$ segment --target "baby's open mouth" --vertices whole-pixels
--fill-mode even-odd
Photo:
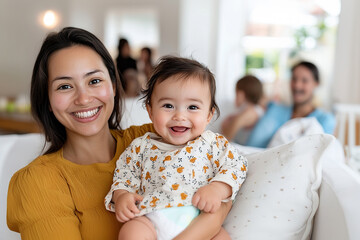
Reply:
[[[177,132],[184,132],[189,129],[188,127],[174,126],[176,127],[171,127],[172,131]]]

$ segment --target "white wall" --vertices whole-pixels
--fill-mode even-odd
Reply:
[[[232,100],[235,92],[234,87],[236,82],[244,72],[244,68],[242,44],[242,38],[245,32],[246,14],[246,8],[245,1],[241,0],[228,0],[224,1],[216,0],[199,0],[195,1],[189,0],[184,0],[181,2],[180,21],[180,41],[179,45],[181,54],[186,57],[192,56],[194,58],[207,65],[216,75],[218,94],[218,98]]]
[[[230,110],[227,112],[222,111],[219,119],[211,123],[211,129],[215,131],[219,131],[220,124],[223,118],[233,109],[230,106],[234,105],[235,85],[236,81],[241,77],[244,72],[244,55],[242,47],[242,38],[245,32],[245,27],[247,15],[246,11],[247,7],[244,0],[228,0],[224,1],[218,0],[182,0],[180,14],[180,38],[179,47],[181,55],[187,57],[192,57],[208,66],[215,75],[217,83],[217,100],[220,108]],[[222,107],[227,104],[226,108]]]
[[[31,76],[33,66],[37,53],[39,50],[43,39],[46,34],[47,30],[40,26],[38,20],[41,13],[46,10],[51,9],[55,9],[61,14],[64,24],[67,17],[67,0],[63,1],[45,0],[24,1],[14,0],[1,0],[0,3],[0,87],[0,96],[15,96],[19,94],[25,94],[29,93]]]
[[[73,26],[85,28],[93,33],[103,40],[104,32],[105,14],[109,9],[126,7],[127,8],[147,7],[156,8],[159,14],[160,30],[160,40],[159,55],[170,54],[178,54],[179,34],[179,4],[180,0],[165,1],[161,0],[98,0],[33,0],[29,1],[11,0],[0,0],[0,96],[5,96],[10,97],[29,93],[32,70],[34,62],[43,40],[50,30],[44,28],[38,21],[40,14],[49,9],[56,11],[62,17],[59,26],[54,30],[58,30],[65,26]]]
[[[220,1],[219,10],[217,51],[216,54],[216,72],[218,91],[218,99],[232,101],[235,97],[235,84],[245,72],[244,65],[245,67],[244,51],[242,45],[242,39],[245,34],[245,30],[247,15],[247,8],[246,1],[242,0],[227,0],[225,1]]]
[[[179,49],[182,57],[191,57],[207,65],[212,71],[216,71],[216,53],[218,29],[218,18],[219,0],[181,0],[180,19]]]
[[[159,15],[160,45],[158,54],[161,55],[178,53],[179,18],[179,0],[164,1],[160,0],[138,0],[134,1],[130,0],[111,0],[91,1],[91,5],[88,0],[72,0],[69,5],[70,9],[69,19],[69,23],[74,26],[84,28],[92,32],[98,36],[103,40],[105,25],[105,15],[108,10],[113,9],[120,9],[122,8],[129,9],[133,8],[146,9],[147,7],[151,9],[156,9]]]
[[[334,65],[334,81],[332,85],[332,91],[335,102],[343,103],[360,104],[360,49],[359,45],[360,37],[360,28],[359,30],[360,17],[358,11],[360,7],[360,2],[357,0],[342,0],[342,7],[340,15],[338,30],[337,34],[338,34],[336,46],[336,51]]]
[[[49,9],[56,11],[60,16],[60,23],[54,30],[58,30],[65,26],[71,26],[80,27],[88,30],[104,40],[106,13],[115,9],[154,9],[158,15],[160,40],[157,56],[172,54],[195,58],[209,67],[215,74],[218,84],[218,98],[233,99],[235,81],[240,77],[244,70],[241,44],[246,16],[246,7],[243,0],[171,0],[167,1],[159,0],[76,0],[35,0],[29,1],[9,0],[0,0],[0,7],[0,72],[1,76],[0,83],[0,96],[15,96],[29,93],[32,70],[35,59],[44,38],[50,30],[43,28],[38,20],[41,13]]]
[[[134,57],[138,57],[141,49],[145,46],[150,47],[153,51],[152,56],[154,60],[158,58],[156,51],[159,47],[160,36],[159,31],[159,13],[157,9],[148,7],[144,8],[125,8],[121,8],[111,9],[107,11],[105,22],[104,39],[104,43],[112,56],[117,57],[118,53],[118,48],[119,38],[125,38],[129,41]]]

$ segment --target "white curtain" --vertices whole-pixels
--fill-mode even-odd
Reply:
[[[346,103],[360,104],[360,16],[359,12],[360,8],[360,0],[341,0],[341,10],[338,28],[336,48],[334,67],[333,99],[335,102]]]

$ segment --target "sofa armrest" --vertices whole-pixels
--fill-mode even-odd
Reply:
[[[315,217],[312,240],[339,240],[337,239],[347,240],[360,239],[360,228],[357,226],[360,221],[360,176],[343,163],[332,161],[324,162],[323,171],[323,181],[319,192],[320,198],[320,203],[319,208]]]
[[[44,145],[45,140],[43,135],[39,134],[29,134],[19,135],[16,134],[12,135],[1,135],[0,138],[0,207],[0,239],[15,240],[20,239],[20,234],[10,231],[7,226],[6,221],[7,198],[7,194],[9,182],[13,174],[18,170],[25,166],[38,156],[40,155]]]

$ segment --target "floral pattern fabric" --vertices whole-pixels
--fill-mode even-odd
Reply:
[[[232,188],[232,193],[231,200],[234,200],[237,193],[246,176],[247,166],[247,160],[227,141],[225,137],[207,130],[199,137],[183,146],[178,147],[158,141],[159,137],[153,133],[146,133],[145,135],[134,140],[131,144],[123,153],[117,162],[113,182],[111,189],[105,198],[105,205],[108,210],[115,211],[114,205],[111,201],[113,191],[120,189],[138,193],[144,197],[138,205],[140,212],[140,216],[158,209],[173,207],[187,206],[191,205],[192,197],[199,188],[208,184],[213,181],[219,181],[229,184]]]

